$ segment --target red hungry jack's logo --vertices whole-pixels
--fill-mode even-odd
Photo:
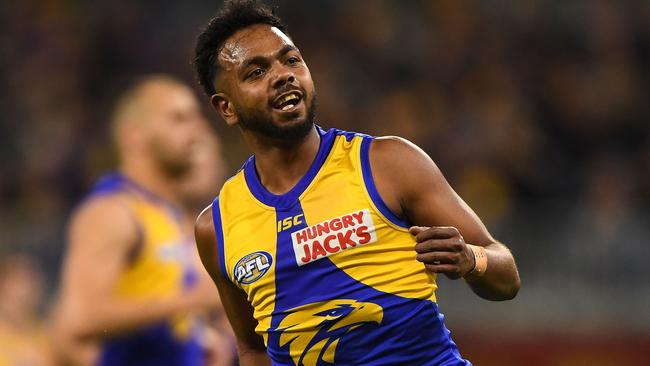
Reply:
[[[291,234],[293,246],[297,264],[301,266],[337,253],[343,251],[351,249],[377,241],[375,229],[369,209],[365,209],[359,211],[340,216],[311,226],[294,232]]]

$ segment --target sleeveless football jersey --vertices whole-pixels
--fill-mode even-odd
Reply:
[[[426,271],[422,263],[416,261],[415,239],[408,231],[408,224],[391,212],[380,197],[373,182],[368,156],[372,137],[333,129],[326,131],[318,128],[321,139],[319,151],[309,170],[290,191],[282,195],[271,194],[262,186],[256,172],[254,155],[247,161],[241,170],[224,185],[212,208],[217,237],[220,267],[223,275],[246,293],[254,309],[254,316],[259,323],[255,331],[262,335],[274,365],[472,365],[460,356],[435,302],[436,276]]]
[[[115,295],[125,299],[153,301],[181,296],[196,282],[197,276],[195,261],[192,255],[192,241],[182,230],[180,219],[180,211],[173,205],[120,174],[112,174],[103,178],[96,184],[89,197],[90,199],[100,195],[120,195],[121,202],[125,203],[138,226],[139,234],[139,241],[130,255],[127,267],[121,275],[114,289]],[[202,365],[203,354],[197,339],[200,326],[195,316],[179,315],[110,340],[101,345],[100,365]]]

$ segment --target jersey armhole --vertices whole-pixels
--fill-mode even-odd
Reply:
[[[376,187],[373,177],[369,157],[369,152],[370,146],[374,138],[369,136],[363,136],[360,147],[360,158],[362,178],[367,192],[372,202],[380,213],[392,224],[404,229],[408,229],[410,225],[405,219],[401,218],[389,208],[381,197]]]
[[[142,253],[144,249],[145,243],[145,231],[142,224],[135,213],[127,208],[127,210],[136,227],[136,240],[132,247],[129,250],[127,254],[127,264],[132,265],[136,262]]]
[[[218,195],[213,202],[212,207],[212,213],[217,243],[217,252],[219,267],[225,279],[230,279],[226,266],[225,259],[225,253],[224,248],[225,248],[222,222],[219,197]]]
[[[119,194],[117,190],[106,191],[100,191],[92,192],[82,200],[78,207],[80,207],[94,199],[110,197],[118,204],[124,208],[126,215],[130,218],[134,225],[136,230],[136,239],[128,249],[125,256],[126,266],[130,266],[134,265],[143,253],[146,239],[144,226],[138,214],[138,208],[134,204],[124,197],[115,196]]]

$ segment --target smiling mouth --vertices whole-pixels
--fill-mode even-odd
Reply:
[[[288,111],[293,109],[302,99],[302,94],[296,91],[294,91],[284,94],[277,98],[275,102],[273,103],[273,107],[282,111]]]

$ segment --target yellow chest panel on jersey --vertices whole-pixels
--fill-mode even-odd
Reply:
[[[134,259],[128,267],[122,274],[115,291],[122,296],[130,298],[161,298],[180,295],[183,291],[185,286],[183,278],[187,270],[191,269],[190,243],[188,237],[182,233],[179,222],[168,209],[146,201],[147,200],[132,199],[129,204],[140,229],[140,242],[134,253]]]

